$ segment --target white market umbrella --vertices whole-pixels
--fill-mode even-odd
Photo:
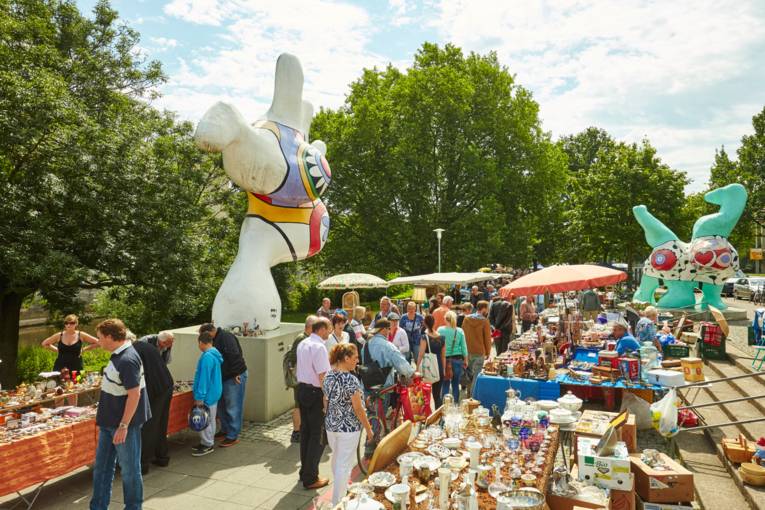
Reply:
[[[461,284],[462,285],[497,279],[507,275],[477,272],[469,273],[460,273],[453,272],[449,273],[434,273],[430,274],[395,278],[389,281],[387,285],[400,285],[404,284],[424,286],[437,285]]]
[[[333,276],[324,280],[316,286],[320,289],[336,289],[343,290],[363,288],[385,288],[389,286],[388,282],[374,275],[362,273],[348,273]]]

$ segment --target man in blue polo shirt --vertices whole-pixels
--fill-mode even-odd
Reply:
[[[99,430],[99,434],[94,471],[93,495],[90,504],[90,510],[107,510],[111,499],[111,493],[116,461],[120,464],[125,510],[140,510],[143,502],[143,489],[141,471],[141,427],[151,416],[145,383],[141,358],[126,337],[127,330],[123,322],[117,319],[107,319],[99,324],[96,328],[100,346],[111,353],[110,361],[104,371],[96,420]]]
[[[616,350],[621,357],[628,353],[639,351],[640,346],[634,337],[627,332],[629,327],[626,321],[620,317],[613,325],[613,336],[617,341],[616,346]]]

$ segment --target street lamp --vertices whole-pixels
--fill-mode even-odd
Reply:
[[[441,270],[441,243],[442,233],[446,230],[442,228],[438,228],[433,230],[436,234],[438,242],[438,271],[440,274]]]

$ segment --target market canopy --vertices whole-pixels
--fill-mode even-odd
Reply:
[[[502,297],[506,297],[512,293],[516,295],[536,295],[548,292],[552,293],[581,290],[610,285],[626,280],[627,276],[626,272],[595,265],[554,265],[526,275],[501,288],[499,292]]]
[[[338,289],[343,290],[347,289],[368,288],[384,288],[389,286],[388,282],[374,275],[362,273],[348,273],[333,276],[324,280],[316,286],[320,289]]]
[[[504,274],[476,272],[466,273],[450,272],[448,273],[435,273],[423,275],[403,277],[399,277],[388,281],[388,285],[417,285],[421,286],[440,285],[459,284],[461,285],[496,279],[508,276]]]

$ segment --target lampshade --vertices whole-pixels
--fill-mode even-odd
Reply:
[[[413,291],[412,298],[413,301],[419,302],[423,302],[427,301],[426,288],[422,287],[415,287]]]

